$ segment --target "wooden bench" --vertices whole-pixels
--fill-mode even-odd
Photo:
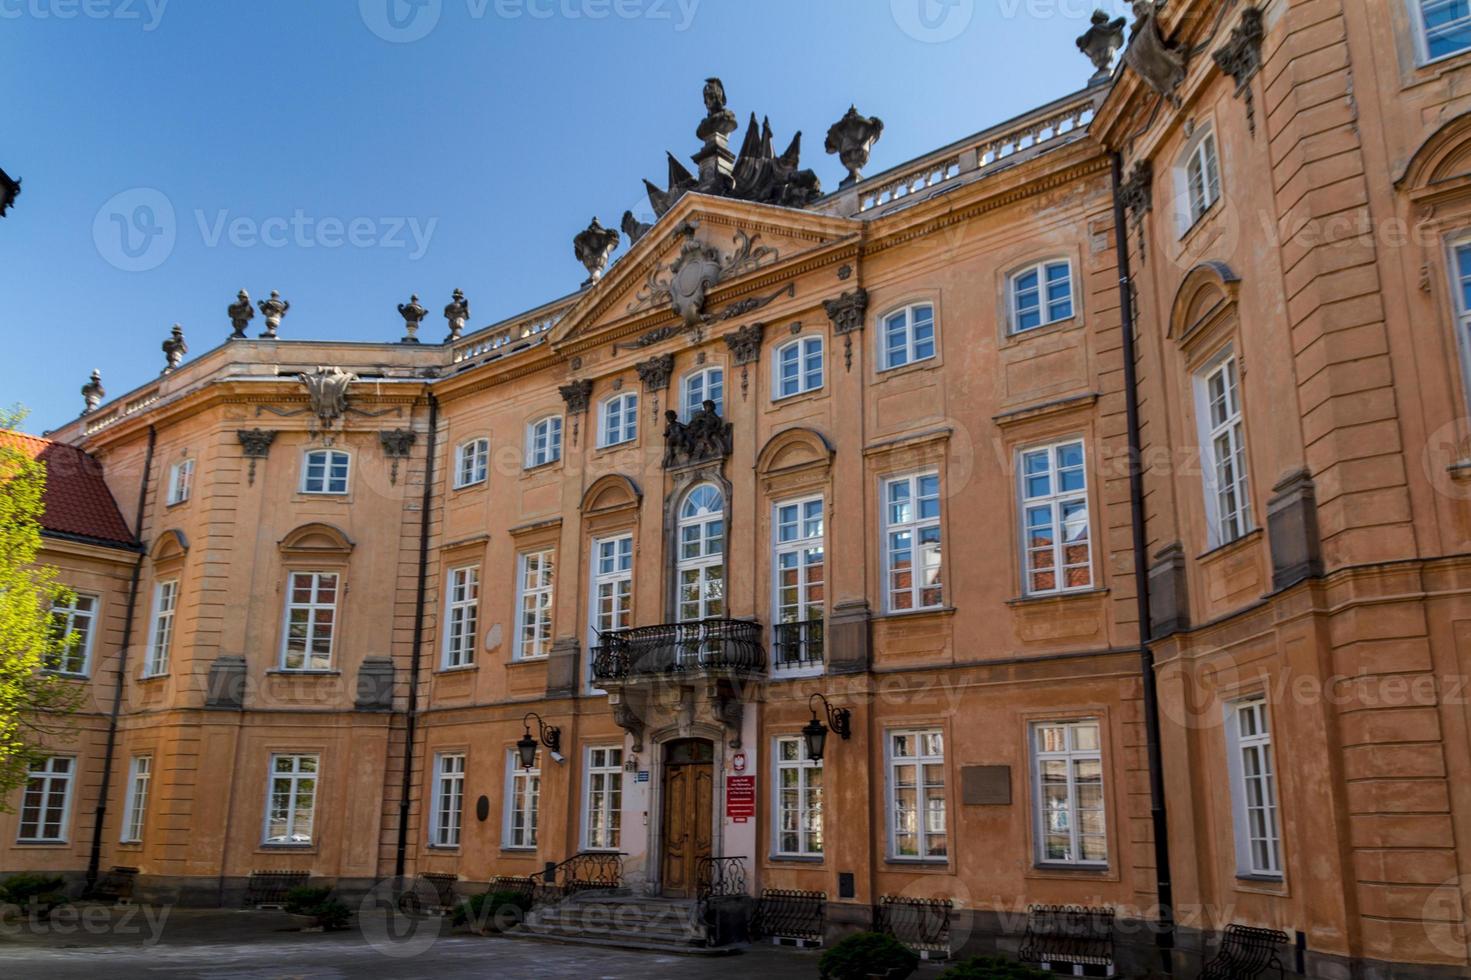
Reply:
[[[1018,955],[1020,961],[1032,963],[1047,971],[1082,977],[1109,977],[1114,975],[1114,936],[1115,912],[1111,908],[1053,905],[1033,905],[1028,907],[1028,924]]]
[[[1278,950],[1289,942],[1287,934],[1281,931],[1232,923],[1224,930],[1216,956],[1208,962],[1200,975],[1201,980],[1250,980],[1261,975],[1269,969],[1274,967],[1279,980],[1285,976],[1285,969],[1278,955]]]
[[[244,903],[245,907],[263,908],[261,907],[284,908],[287,893],[294,888],[308,885],[310,878],[310,871],[289,871],[259,870],[252,872],[248,880]]]

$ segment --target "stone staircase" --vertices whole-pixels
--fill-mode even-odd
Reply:
[[[572,944],[632,949],[689,955],[726,955],[739,951],[731,947],[712,948],[706,945],[708,931],[699,920],[697,904],[694,900],[598,893],[583,893],[555,904],[538,907],[531,912],[524,923],[510,934],[518,937]]]

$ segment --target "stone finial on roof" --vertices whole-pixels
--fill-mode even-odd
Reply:
[[[850,109],[827,133],[825,149],[828,154],[836,154],[849,173],[839,186],[847,187],[861,179],[861,170],[868,162],[872,146],[882,135],[884,128],[882,120],[876,117],[867,117],[858,113],[855,106],[850,105]]]
[[[404,320],[406,335],[401,339],[401,343],[419,343],[417,332],[422,321],[428,315],[428,310],[421,305],[416,294],[411,294],[410,302],[406,304],[401,303],[397,305],[398,311]]]
[[[241,289],[237,296],[237,302],[229,306],[227,310],[234,331],[229,339],[246,339],[246,332],[250,321],[256,314],[247,290]]]
[[[161,348],[166,357],[166,366],[163,370],[162,374],[169,374],[179,367],[183,357],[188,351],[181,324],[174,324],[169,337],[162,342]]]
[[[1115,54],[1123,46],[1126,18],[1120,17],[1111,21],[1104,10],[1100,9],[1093,12],[1090,29],[1076,39],[1077,48],[1089,58],[1096,70],[1089,83],[1095,84],[1108,79],[1111,75]]]
[[[98,408],[106,394],[105,390],[101,382],[100,370],[94,369],[91,374],[89,382],[81,388],[81,393],[84,397],[85,407],[82,414],[89,414]]]
[[[443,314],[449,324],[451,330],[445,342],[451,342],[459,340],[471,314],[469,303],[461,289],[457,288],[453,291],[451,302],[444,308]]]
[[[617,248],[621,238],[617,231],[603,227],[595,216],[588,227],[574,237],[574,251],[577,258],[587,270],[589,276],[581,285],[585,287],[601,279],[613,250]]]
[[[278,291],[272,290],[268,300],[259,301],[258,305],[265,318],[267,329],[259,337],[267,339],[277,339],[277,330],[284,315],[289,311],[290,303],[282,299]]]

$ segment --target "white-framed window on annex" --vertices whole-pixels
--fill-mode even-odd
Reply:
[[[263,844],[286,846],[307,846],[312,844],[316,794],[320,757],[314,754],[272,754],[270,762]]]
[[[548,549],[521,553],[518,557],[518,594],[517,598],[518,620],[515,659],[522,660],[544,657],[549,654],[551,645],[555,559],[554,550]]]
[[[933,358],[936,352],[934,308],[932,304],[925,303],[912,305],[888,314],[883,318],[880,334],[880,370],[886,370]]]
[[[1252,529],[1243,415],[1241,406],[1239,359],[1228,346],[1195,375],[1196,405],[1203,471],[1203,484],[1210,547],[1218,547],[1242,537]]]
[[[946,807],[946,787],[943,733],[938,729],[888,732],[886,749],[888,773],[890,856],[895,859],[946,860],[949,854]]]
[[[1084,442],[1080,439],[1062,443],[1027,449],[1020,453],[1020,491],[1023,522],[1023,558],[1026,594],[1036,595],[1090,588],[1093,584],[1091,568],[1091,535],[1087,492]]]
[[[713,484],[701,484],[690,491],[680,506],[677,527],[677,548],[676,571],[678,622],[692,622],[725,616],[725,568],[724,564],[725,514],[723,494]]]
[[[940,478],[937,471],[884,479],[882,486],[886,604],[887,611],[894,612],[941,608],[944,601],[940,509]]]
[[[717,415],[724,416],[723,395],[724,391],[723,376],[723,368],[719,366],[710,366],[685,375],[681,383],[680,394],[681,420],[688,421],[703,408],[703,402],[707,400],[713,401]]]
[[[588,747],[583,826],[583,847],[588,850],[618,850],[621,842],[621,815],[623,784],[623,750],[618,747],[599,747]]]
[[[528,425],[527,429],[525,453],[526,457],[525,467],[529,469],[552,463],[562,459],[563,420],[561,415],[544,417]]]
[[[339,591],[339,575],[328,572],[293,572],[288,575],[286,609],[280,668],[289,671],[324,671],[331,669]]]
[[[179,588],[178,579],[159,581],[155,586],[152,612],[143,675],[148,678],[168,673]]]
[[[1277,793],[1269,717],[1265,698],[1258,696],[1225,705],[1226,734],[1232,797],[1238,876],[1281,878],[1282,866]]]
[[[150,755],[133,756],[130,762],[120,837],[120,843],[141,843],[143,839],[147,803],[151,781],[152,759]]]
[[[536,848],[540,789],[539,752],[535,763],[531,769],[522,769],[517,749],[509,749],[506,756],[505,816],[502,843],[506,849],[532,849]]]
[[[72,802],[73,785],[77,763],[73,756],[53,756],[34,763],[28,771],[21,801],[17,843],[63,843],[67,841],[67,832]]]
[[[195,460],[191,457],[175,463],[170,467],[168,485],[167,502],[168,506],[173,506],[187,501],[191,497],[193,479],[195,468]]]
[[[312,450],[305,453],[302,475],[301,492],[308,494],[331,495],[342,495],[347,493],[349,488],[350,453],[339,450]]]
[[[774,741],[773,852],[783,856],[820,856],[824,853],[823,766],[821,761],[808,758],[805,739],[800,736],[780,736]]]
[[[1409,0],[1416,23],[1421,61],[1433,61],[1471,49],[1471,0]]]
[[[456,465],[454,477],[454,488],[459,489],[484,483],[488,478],[489,440],[485,438],[478,438],[459,445],[456,454]]]
[[[47,660],[45,671],[72,676],[85,676],[89,674],[99,599],[96,595],[73,593],[68,602],[55,602],[51,608],[53,637],[59,642],[70,640],[65,647]]]
[[[635,392],[625,392],[603,401],[599,407],[599,425],[598,446],[602,448],[634,441],[637,437],[638,397]]]
[[[436,847],[459,847],[461,835],[466,757],[464,753],[440,753],[435,756],[433,801],[431,821],[430,845]]]
[[[1465,230],[1448,242],[1451,284],[1455,300],[1457,340],[1463,366],[1463,384],[1467,393],[1468,405],[1471,405],[1471,230]]]
[[[822,497],[780,502],[773,507],[773,638],[772,667],[774,671],[820,670],[824,662],[825,552],[824,502]]]
[[[474,664],[478,639],[480,588],[480,565],[472,565],[451,569],[446,580],[445,636],[442,663],[443,668],[467,667]]]
[[[1008,280],[1009,305],[1011,332],[1017,334],[1073,318],[1074,312],[1074,294],[1071,262],[1067,259],[1056,259],[1035,264],[1013,273]]]
[[[1221,175],[1219,151],[1213,127],[1204,124],[1194,133],[1182,154],[1176,167],[1176,193],[1180,203],[1177,219],[1179,234],[1184,235],[1210,211],[1221,197]]]
[[[808,336],[794,339],[776,348],[773,359],[774,380],[773,385],[774,399],[781,399],[821,389],[824,383],[824,345],[822,336]]]
[[[1106,866],[1108,857],[1105,827],[1105,804],[1100,722],[1096,719],[1037,723],[1032,726],[1032,778],[1036,825],[1036,859],[1039,864],[1062,864],[1086,866]]]

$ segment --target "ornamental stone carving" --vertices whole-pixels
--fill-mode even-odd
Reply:
[[[461,289],[457,288],[453,291],[451,302],[445,306],[443,314],[449,324],[450,332],[446,339],[447,343],[459,340],[470,317],[470,306]]]
[[[250,321],[256,314],[250,298],[246,290],[241,289],[237,295],[237,302],[227,307],[227,312],[230,318],[233,332],[229,339],[246,339],[246,332]]]
[[[1133,0],[1133,11],[1136,19],[1131,30],[1129,45],[1125,52],[1124,61],[1149,86],[1172,106],[1178,109],[1181,103],[1176,91],[1186,78],[1185,54],[1164,40],[1157,20],[1165,0]]]
[[[625,701],[619,701],[613,708],[613,716],[615,723],[632,737],[632,752],[643,752],[645,724],[639,712]]]
[[[416,440],[416,433],[410,429],[397,429],[379,432],[380,444],[386,457],[391,460],[390,483],[395,485],[400,461],[409,458],[412,447]]]
[[[421,305],[416,294],[413,294],[408,304],[401,303],[397,305],[398,312],[403,317],[406,333],[400,343],[419,343],[417,333],[421,323],[428,314],[428,310]]]
[[[848,187],[860,180],[862,168],[867,165],[872,147],[882,135],[884,128],[882,120],[877,117],[867,117],[858,113],[856,106],[850,105],[850,109],[827,133],[825,149],[828,154],[836,154],[848,172],[847,177],[840,183],[840,187]]]
[[[289,311],[290,303],[280,297],[279,292],[273,290],[267,300],[260,301],[258,306],[265,319],[266,329],[259,337],[267,339],[276,339],[279,326],[283,317]]]
[[[0,217],[4,216],[9,208],[13,205],[21,190],[22,178],[11,178],[4,170],[0,168]]]
[[[333,422],[346,412],[349,386],[357,377],[336,367],[319,366],[316,372],[310,374],[302,373],[298,377],[307,390],[311,410],[326,428],[330,428]]]
[[[664,432],[665,452],[662,464],[666,469],[728,457],[732,450],[732,425],[721,418],[715,407],[714,401],[706,399],[688,423],[680,423],[677,412],[670,410],[665,412],[666,424]]]
[[[81,393],[84,399],[84,406],[83,415],[89,414],[97,409],[105,396],[105,390],[101,384],[100,370],[94,369],[87,384],[81,388]]]
[[[1262,11],[1258,7],[1252,6],[1245,9],[1238,24],[1233,30],[1227,42],[1213,54],[1213,59],[1221,70],[1232,77],[1236,83],[1235,95],[1244,99],[1249,129],[1253,136],[1256,132],[1254,99],[1251,82],[1261,67],[1264,32]]]
[[[179,368],[183,357],[188,351],[181,325],[176,324],[172,327],[170,336],[162,342],[161,348],[166,358],[166,366],[161,373],[168,374]]]
[[[589,407],[593,384],[590,379],[581,379],[559,387],[559,392],[563,398],[570,414],[578,415],[586,413]]]
[[[620,242],[619,232],[603,227],[595,215],[587,228],[574,237],[574,250],[577,260],[581,262],[588,272],[588,277],[581,285],[586,287],[601,279],[606,269],[610,256]]]
[[[1116,52],[1123,46],[1126,18],[1120,17],[1111,21],[1105,11],[1100,9],[1093,12],[1090,29],[1076,39],[1078,49],[1089,58],[1096,70],[1090,81],[1090,85],[1099,83],[1110,78]]]
[[[759,361],[765,326],[762,322],[750,324],[723,336],[724,340],[732,354],[734,363],[740,367]]]
[[[672,354],[667,354],[654,357],[636,364],[635,368],[645,388],[652,392],[666,390],[669,386],[674,364],[674,358]]]
[[[623,235],[627,237],[630,247],[641,239],[648,231],[653,226],[638,219],[631,210],[625,210],[620,226]]]
[[[852,356],[852,334],[863,329],[869,302],[869,296],[865,288],[860,286],[844,293],[836,299],[823,301],[824,309],[833,327],[835,334],[844,338],[845,346],[845,370],[851,370]]]
[[[248,484],[253,485],[258,460],[267,458],[272,444],[277,435],[276,431],[257,428],[249,430],[237,430],[237,437],[242,447],[243,455],[249,459],[248,476]]]
[[[1143,228],[1144,216],[1152,210],[1153,169],[1151,160],[1145,159],[1135,164],[1128,177],[1119,187],[1119,199],[1128,213],[1133,226],[1140,236],[1141,257],[1145,247]]]

